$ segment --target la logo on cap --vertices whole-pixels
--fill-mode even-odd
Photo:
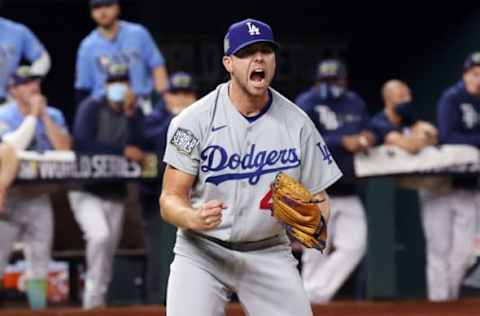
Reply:
[[[260,29],[251,22],[247,22],[248,31],[251,36],[256,35],[260,35]]]

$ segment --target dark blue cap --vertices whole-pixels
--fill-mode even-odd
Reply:
[[[30,66],[24,65],[17,68],[17,69],[11,76],[8,83],[9,86],[12,86],[24,84],[34,80],[38,80],[43,78],[43,76],[36,74],[32,73],[31,70]]]
[[[172,74],[169,79],[169,84],[168,91],[174,92],[181,91],[192,91],[192,92],[196,90],[196,85],[193,78],[189,73],[183,72],[177,72],[173,74]]]
[[[343,63],[336,59],[329,59],[319,62],[316,73],[316,80],[337,79],[346,80],[348,75],[346,67]]]
[[[480,66],[480,52],[474,52],[467,57],[464,63],[464,71],[468,71],[471,68],[475,66]]]
[[[108,82],[125,81],[129,81],[129,74],[128,65],[127,65],[123,63],[112,63],[114,64],[109,64],[106,69],[106,75],[107,73],[106,80]]]
[[[118,0],[90,0],[90,7],[93,8],[94,8],[102,6],[107,6],[115,4],[118,4]]]
[[[274,41],[273,32],[269,25],[263,22],[253,19],[248,19],[232,24],[229,28],[224,39],[224,51],[225,55],[230,55],[234,54],[243,48],[254,43],[261,42],[266,42],[272,45],[277,50],[279,47],[278,43]]]

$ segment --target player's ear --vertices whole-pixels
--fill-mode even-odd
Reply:
[[[224,56],[223,59],[223,64],[227,72],[230,73],[233,71],[232,64],[232,58],[229,56]]]

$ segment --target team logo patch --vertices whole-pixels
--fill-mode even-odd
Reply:
[[[192,132],[186,129],[181,128],[177,128],[170,142],[177,150],[178,151],[185,154],[190,155],[195,147],[198,143],[199,142],[198,140]]]

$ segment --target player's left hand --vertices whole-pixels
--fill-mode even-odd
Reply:
[[[375,144],[375,136],[369,131],[363,131],[357,136],[359,137],[359,141],[362,146],[363,151],[364,151],[371,147]]]
[[[41,118],[46,112],[46,106],[47,102],[45,97],[43,95],[39,94],[35,94],[30,97],[28,101],[30,105],[30,114],[38,118]]]
[[[413,125],[411,130],[412,134],[418,137],[426,139],[426,144],[429,145],[435,145],[438,141],[438,131],[435,126],[427,122],[423,121],[419,121]]]

